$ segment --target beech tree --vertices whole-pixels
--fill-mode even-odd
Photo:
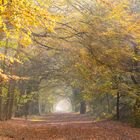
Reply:
[[[43,7],[41,1],[37,1],[21,0],[22,1],[14,0],[1,0],[0,3],[0,25],[1,29],[0,32],[1,36],[0,43],[1,48],[0,55],[1,66],[0,71],[1,86],[0,87],[0,119],[2,120],[6,120],[11,118],[13,113],[13,109],[15,101],[16,93],[18,93],[17,83],[19,83],[23,80],[27,82],[24,83],[28,83],[28,87],[29,86],[30,76],[26,76],[18,72],[18,69],[27,61],[29,57],[25,54],[25,48],[23,47],[28,47],[32,45],[33,43],[32,37],[35,33],[37,34],[41,32],[41,30],[44,30],[48,32],[53,32],[53,29],[55,25],[56,16],[50,14],[47,10],[47,3]]]
[[[138,106],[139,94],[139,45],[139,14],[135,13],[131,1],[106,1],[102,0],[96,1],[85,2],[76,0],[77,1],[68,1],[68,3],[71,7],[72,11],[76,16],[72,17],[71,23],[65,23],[65,28],[69,30],[68,34],[73,34],[68,36],[63,37],[64,40],[72,44],[72,42],[79,42],[79,44],[76,51],[78,56],[80,56],[80,58],[75,59],[75,65],[73,65],[77,70],[74,71],[81,80],[77,80],[76,84],[81,86],[83,99],[90,99],[95,98],[99,93],[99,98],[102,92],[105,96],[109,93],[116,101],[116,115],[117,119],[120,119],[120,112],[125,106],[130,106],[132,112],[137,105],[137,112],[139,112]],[[76,26],[75,23],[79,23]],[[124,103],[124,106],[121,104]],[[79,52],[77,51],[79,48]]]

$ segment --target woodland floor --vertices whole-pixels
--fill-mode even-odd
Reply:
[[[0,140],[140,140],[140,129],[131,127],[127,124],[121,123],[119,122],[106,120],[106,121],[95,122],[94,119],[87,115],[70,114],[64,113],[66,114],[52,114],[45,116],[37,117],[33,117],[28,120],[13,118],[15,119],[5,122],[0,122]]]

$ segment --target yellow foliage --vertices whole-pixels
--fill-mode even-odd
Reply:
[[[0,60],[4,60],[6,57],[4,54],[0,54]]]
[[[0,5],[6,5],[8,2],[8,0],[0,0]]]
[[[17,41],[21,43],[24,46],[28,46],[32,43],[31,38],[31,34],[35,27],[40,28],[46,29],[52,32],[55,25],[56,16],[53,16],[49,14],[45,8],[42,8],[38,2],[38,4],[33,0],[11,0],[13,1],[4,1],[4,4],[3,4],[0,5],[0,25],[2,28],[2,30],[0,30],[1,33],[5,33],[6,37],[8,38],[12,38],[17,39]],[[7,4],[6,4],[7,2],[9,3]],[[2,0],[1,1],[2,4],[2,2]]]
[[[3,71],[4,70],[0,69],[0,77],[1,81],[7,82],[9,79],[7,75],[3,73]]]
[[[24,35],[20,38],[19,38],[18,42],[20,42],[18,43],[26,47],[30,45],[32,42],[32,41],[29,35],[25,34],[22,34]]]
[[[12,58],[10,58],[10,62],[13,63],[14,63],[14,59]]]

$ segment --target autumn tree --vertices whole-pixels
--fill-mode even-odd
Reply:
[[[68,3],[74,14],[70,23],[68,22],[62,25],[64,26],[69,30],[68,34],[62,38],[67,42],[72,43],[70,44],[79,42],[78,48],[80,53],[77,53],[81,59],[76,59],[75,66],[79,72],[78,76],[81,79],[80,84],[82,88],[83,98],[91,98],[96,96],[96,94],[101,94],[102,92],[105,96],[109,93],[116,101],[116,116],[118,120],[120,117],[120,111],[124,107],[119,105],[123,103],[125,107],[130,105],[131,110],[132,112],[135,102],[135,100],[138,105],[139,93],[138,91],[139,87],[139,78],[138,74],[139,72],[138,68],[139,64],[139,22],[138,18],[139,14],[132,12],[132,6],[131,1],[101,1],[103,0],[95,1],[90,1],[90,6],[88,2],[78,1],[69,1]],[[76,26],[75,23],[79,23]],[[67,35],[71,33],[73,35]],[[127,103],[130,101],[132,103]]]
[[[28,58],[26,54],[24,58],[24,47],[32,46],[33,42],[32,37],[34,33],[38,34],[43,30],[50,32],[52,32],[55,25],[56,16],[50,14],[47,10],[47,4],[43,6],[42,7],[42,2],[38,1],[32,1],[24,0],[20,1],[16,0],[2,0],[0,4],[0,20],[1,32],[0,30],[1,38],[0,42],[1,48],[0,58],[1,62],[1,70],[0,75],[1,79],[0,100],[0,116],[1,120],[6,120],[12,118],[13,108],[16,94],[16,90],[18,93],[17,83],[19,83],[23,80],[25,80],[28,84],[27,79],[28,81],[30,76],[24,75],[18,72],[18,68],[19,70]],[[18,76],[16,75],[19,74]]]

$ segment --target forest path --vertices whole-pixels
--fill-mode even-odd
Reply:
[[[140,129],[131,127],[129,125],[114,121],[109,121],[94,122],[92,117],[88,115],[82,115],[70,113],[66,113],[62,114],[54,113],[56,114],[52,114],[38,117],[33,117],[28,120],[18,119],[16,118],[12,120],[5,122],[0,122],[0,140],[140,140]]]
[[[60,124],[64,123],[62,124],[66,123],[64,124],[75,123],[92,123],[95,119],[90,115],[86,114],[80,115],[82,114],[70,113],[53,113],[51,114],[39,116],[32,116],[28,118],[29,121],[34,122],[39,122],[40,125],[41,121],[44,125],[45,123],[49,124]]]

